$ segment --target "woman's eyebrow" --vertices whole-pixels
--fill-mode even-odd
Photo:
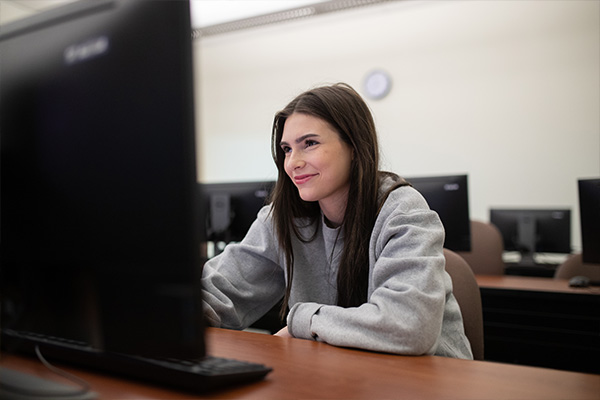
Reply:
[[[300,137],[295,140],[295,143],[300,143],[309,138],[316,137],[320,136],[318,134],[310,133],[312,134],[307,134]],[[288,145],[288,143],[284,141],[280,141],[280,146]]]

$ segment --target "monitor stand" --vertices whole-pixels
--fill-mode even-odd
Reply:
[[[536,230],[536,219],[531,215],[521,215],[519,218],[517,228],[517,241],[521,256],[521,261],[517,264],[524,267],[535,266],[534,254],[536,249],[536,239],[537,235]]]
[[[534,258],[534,253],[532,252],[521,252],[521,257],[520,261],[515,265],[522,267],[533,267],[537,265],[537,264]]]

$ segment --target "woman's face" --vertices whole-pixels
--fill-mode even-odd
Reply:
[[[330,222],[337,225],[341,224],[346,206],[350,182],[350,171],[353,154],[351,147],[341,139],[338,133],[324,120],[304,114],[295,113],[288,117],[285,123],[280,145],[285,155],[284,167],[287,174],[298,189],[300,197],[306,201],[318,201],[322,211]]]

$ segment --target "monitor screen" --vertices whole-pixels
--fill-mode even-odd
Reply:
[[[454,251],[471,251],[470,217],[469,208],[468,175],[452,175],[450,176],[435,176],[406,178],[407,181],[424,196],[431,209],[437,212],[444,226],[446,235],[444,247]]]
[[[498,228],[502,234],[505,251],[517,251],[521,253],[522,260],[520,264],[534,263],[533,258],[534,253],[560,253],[567,254],[571,252],[571,211],[567,209],[490,209],[490,222]]]
[[[204,230],[204,239],[208,241],[227,243],[241,241],[256,218],[259,210],[268,203],[268,198],[275,184],[275,181],[258,181],[256,182],[204,183],[199,184],[200,223]]]
[[[200,320],[201,314],[193,283],[201,263],[197,219],[192,50],[189,4],[185,1],[99,0],[76,2],[2,27],[0,31],[0,135],[1,184],[0,217],[2,332],[22,331],[89,344],[93,349],[163,356],[201,356],[203,351]],[[4,346],[19,345],[3,339]]]
[[[582,179],[578,180],[579,201],[581,226],[582,258],[584,263],[600,264],[600,177],[593,179]]]

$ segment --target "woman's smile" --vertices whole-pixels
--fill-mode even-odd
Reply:
[[[294,182],[296,185],[300,185],[304,184],[308,182],[314,177],[318,174],[304,174],[302,175],[298,175],[294,176]]]

